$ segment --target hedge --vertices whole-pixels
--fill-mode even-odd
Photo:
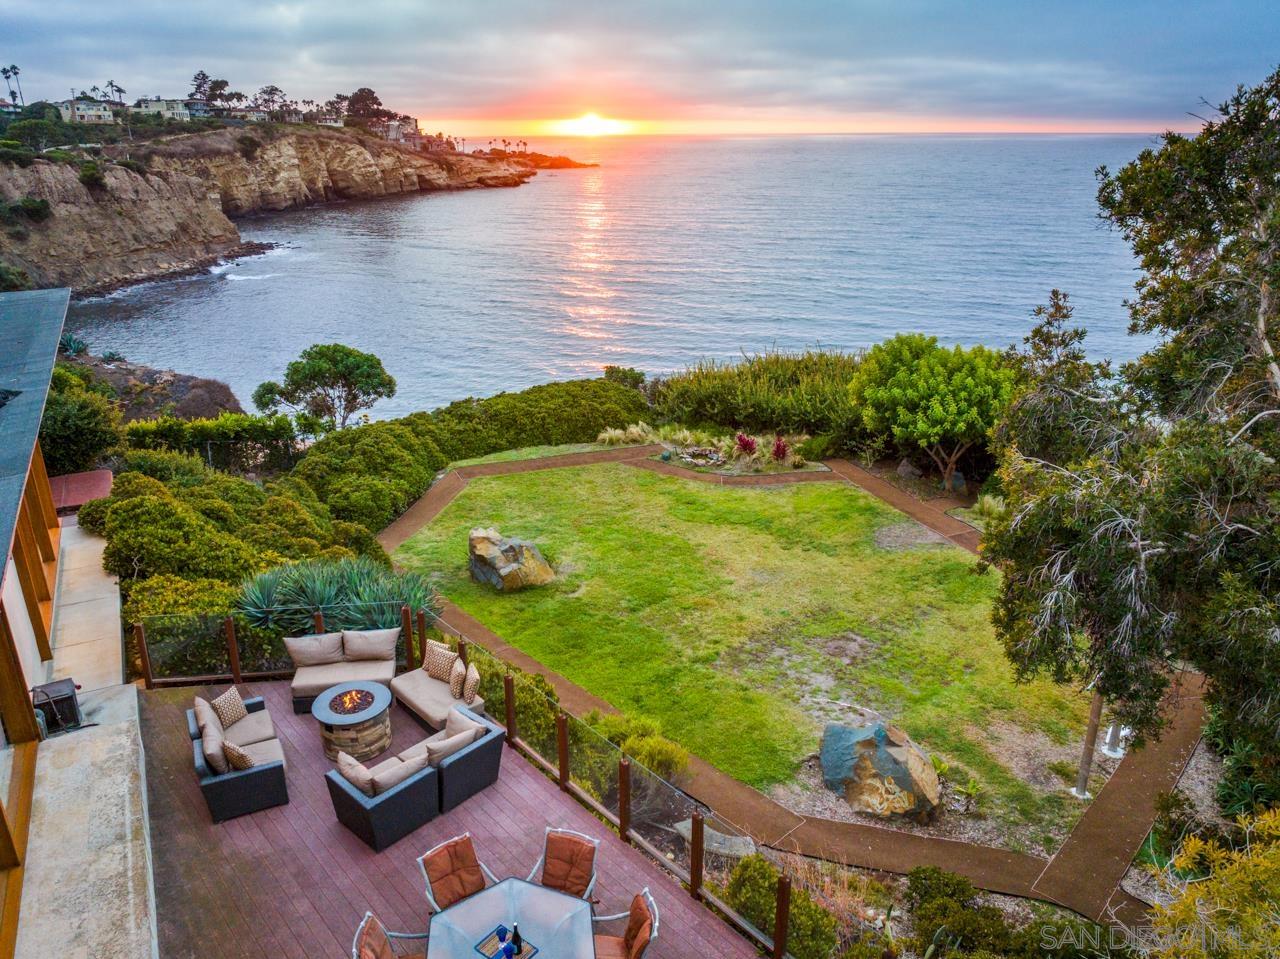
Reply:
[[[292,467],[299,457],[300,440],[294,420],[284,415],[256,415],[241,413],[224,413],[212,418],[182,419],[170,415],[126,424],[124,432],[127,445],[135,449],[167,450],[199,455],[218,468],[235,472],[282,472]]]
[[[776,900],[779,871],[759,853],[741,859],[731,873],[726,889],[726,900],[731,907],[766,935],[772,935],[776,910]],[[837,943],[837,925],[835,917],[816,903],[803,888],[793,887],[791,894],[787,946],[788,953],[798,959],[829,959]]]

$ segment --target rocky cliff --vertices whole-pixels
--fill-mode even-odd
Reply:
[[[315,128],[296,127],[266,130],[247,128],[229,129],[168,139],[143,151],[148,170],[197,176],[218,190],[224,212],[231,216],[292,208],[339,199],[367,199],[420,191],[518,186],[536,173],[532,165],[516,158],[484,158],[454,153],[420,153],[371,137]]]
[[[103,167],[105,184],[91,188],[80,181],[76,165],[39,160],[26,167],[0,163],[0,203],[9,204],[29,196],[49,203],[49,216],[37,222],[17,215],[0,232],[0,261],[24,269],[37,286],[68,286],[79,289],[149,277],[190,266],[233,250],[241,241],[237,230],[221,209],[218,195],[202,180],[187,175],[143,176],[113,164]]]
[[[0,217],[0,262],[25,270],[37,286],[69,286],[79,291],[96,291],[199,267],[246,250],[230,217],[342,199],[368,199],[410,192],[517,186],[537,173],[532,164],[513,157],[488,158],[452,153],[419,153],[367,136],[307,127],[227,128],[130,146],[129,166],[101,163],[105,181],[100,187],[83,184],[76,165],[39,159],[26,166],[0,162],[0,204],[7,206],[28,197],[49,202],[49,216],[36,221],[20,213]],[[125,145],[106,148],[109,159],[124,160]]]

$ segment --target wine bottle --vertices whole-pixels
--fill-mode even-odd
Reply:
[[[517,923],[513,923],[512,944],[515,948],[515,954],[518,956],[522,954],[523,950],[523,943]]]

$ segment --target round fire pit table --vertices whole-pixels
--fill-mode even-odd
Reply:
[[[385,751],[390,746],[392,738],[389,709],[392,699],[391,691],[383,684],[357,681],[338,684],[326,689],[315,698],[311,708],[312,714],[321,726],[321,733],[325,754],[331,761],[336,761],[339,750],[347,753],[362,763]]]

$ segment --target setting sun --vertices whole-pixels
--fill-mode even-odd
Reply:
[[[630,133],[633,125],[627,121],[603,117],[593,112],[574,118],[555,121],[551,124],[551,131],[558,135],[592,137]]]

